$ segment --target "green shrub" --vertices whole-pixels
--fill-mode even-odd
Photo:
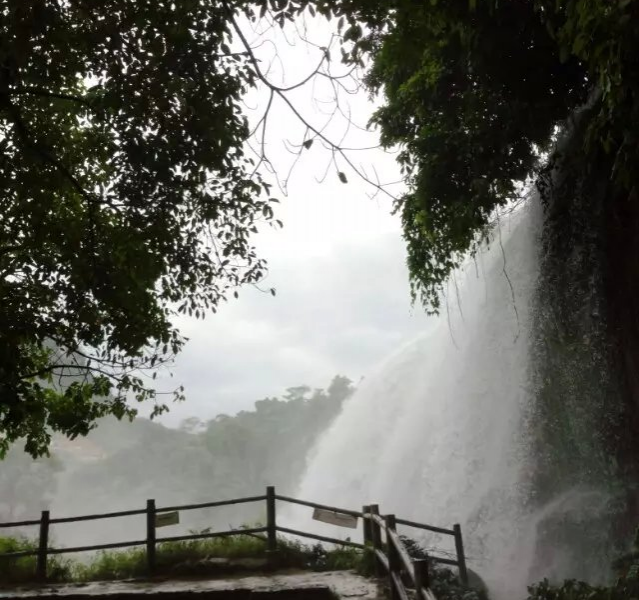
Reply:
[[[609,586],[593,586],[584,582],[573,580],[568,580],[559,585],[554,585],[545,580],[528,588],[529,595],[528,600],[634,600],[639,598],[639,530],[638,528],[631,550],[615,561],[612,565],[617,577],[615,582]]]
[[[230,537],[162,543],[158,544],[156,556],[157,574],[189,574],[194,572],[205,573],[208,565],[202,564],[206,559],[225,558],[229,559],[262,558],[266,556],[266,542],[263,538],[250,535],[239,535]],[[281,538],[278,542],[278,551],[273,568],[294,568],[318,571],[354,569],[364,574],[372,572],[366,566],[365,552],[356,549],[339,547],[332,549],[327,549],[319,544],[309,546],[297,541]],[[143,577],[147,575],[146,551],[143,547],[124,551],[108,551],[100,552],[89,565],[75,565],[73,576],[75,580],[88,581],[122,579]],[[225,567],[217,567],[213,564],[209,566],[212,573]]]
[[[450,569],[441,567],[437,565],[433,565],[430,570],[430,586],[437,600],[487,600],[487,594],[482,590],[466,586],[461,583],[457,574]]]
[[[34,581],[36,577],[36,567],[37,561],[35,556],[16,558],[0,558],[0,584],[19,584]],[[55,582],[68,581],[71,577],[71,562],[56,555],[50,555],[47,562],[48,580]],[[37,543],[22,537],[0,537],[0,554],[37,550]]]
[[[73,571],[73,580],[84,581],[115,580],[132,578],[145,576],[147,573],[147,562],[145,549],[141,548],[132,548],[134,549],[115,551],[100,551],[89,564],[76,564]]]
[[[247,535],[239,535],[230,537],[159,543],[156,550],[156,565],[158,573],[178,573],[181,566],[185,571],[197,561],[210,558],[236,558],[257,557],[265,555],[266,545],[264,540]],[[145,577],[148,573],[147,560],[145,547],[122,551],[101,551],[89,565],[77,565],[74,571],[74,578],[83,581],[122,579]]]
[[[639,597],[639,579],[620,578],[611,586],[592,586],[584,582],[573,580],[568,580],[559,585],[551,585],[546,579],[528,588],[529,595],[527,600],[632,600]]]
[[[228,537],[159,543],[156,552],[156,573],[162,575],[209,574],[223,574],[226,566],[211,562],[208,566],[205,560],[220,558],[232,559],[253,558],[263,558],[267,556],[265,539],[260,536],[240,534]],[[53,582],[115,580],[147,577],[148,569],[145,547],[99,552],[86,564],[63,560],[54,555],[48,557],[48,580]],[[363,551],[355,548],[337,547],[328,549],[320,544],[310,546],[294,540],[279,538],[278,551],[274,561],[270,562],[265,568],[276,569],[290,568],[321,571],[353,569],[364,575],[372,575],[374,566],[372,552],[368,549]],[[0,584],[12,584],[32,582],[36,580],[36,557],[0,559]],[[26,538],[0,538],[0,554],[5,553],[36,549],[36,544]]]
[[[348,547],[337,547],[329,549],[318,543],[310,547],[303,545],[299,545],[299,551],[304,561],[304,568],[310,569],[316,571],[349,570],[355,570],[363,574],[367,574],[366,564],[366,556],[368,552],[356,548]]]
[[[169,566],[189,561],[198,560],[205,558],[239,558],[256,557],[264,555],[266,551],[266,540],[249,535],[232,536],[200,540],[191,540],[159,544],[157,550],[157,564],[160,569],[165,566]]]

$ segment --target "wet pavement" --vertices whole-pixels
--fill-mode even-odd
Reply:
[[[103,582],[76,584],[48,585],[9,589],[0,589],[0,598],[5,599],[16,598],[60,598],[64,600],[94,600],[98,597],[105,596],[110,600],[133,600],[137,598],[147,599],[151,595],[161,596],[161,600],[177,600],[183,598],[210,598],[239,600],[252,599],[256,597],[292,600],[318,600],[339,598],[357,600],[381,600],[382,596],[376,582],[348,571],[318,573],[302,572],[261,576],[246,576],[222,579],[186,579]]]

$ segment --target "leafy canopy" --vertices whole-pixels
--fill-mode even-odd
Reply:
[[[155,398],[158,411],[164,407],[140,374],[176,354],[184,342],[170,321],[177,311],[200,316],[218,304],[232,288],[260,280],[265,270],[248,239],[260,220],[270,221],[273,213],[267,189],[243,152],[249,126],[239,107],[243,93],[254,83],[254,73],[245,56],[231,53],[227,6],[199,0],[139,2],[113,0],[97,3],[84,0],[61,2],[8,0],[0,7],[0,187],[2,194],[0,224],[0,455],[14,439],[25,438],[28,451],[36,455],[46,450],[51,429],[73,436],[86,433],[96,418],[110,412],[119,417],[135,413],[125,401],[129,393],[139,401]]]
[[[517,183],[538,171],[540,151],[547,149],[558,127],[563,129],[575,110],[588,101],[593,105],[588,129],[585,172],[599,163],[603,152],[613,159],[610,177],[620,189],[630,191],[639,183],[635,166],[639,157],[636,125],[639,114],[639,64],[635,58],[639,40],[639,3],[632,0],[607,1],[591,0],[500,2],[493,0],[433,0],[429,2],[396,0],[378,2],[378,14],[367,21],[368,31],[357,40],[354,56],[367,55],[373,62],[366,81],[372,92],[383,91],[384,101],[372,120],[380,127],[383,145],[400,147],[399,159],[408,185],[408,193],[398,199],[397,208],[401,215],[414,297],[431,309],[438,310],[442,284],[468,251],[476,249],[490,227],[495,210],[518,198]]]

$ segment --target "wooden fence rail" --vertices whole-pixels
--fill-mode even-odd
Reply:
[[[434,594],[429,588],[429,558],[412,559],[409,555],[396,530],[397,520],[395,515],[388,515],[383,519],[379,516],[377,505],[366,507],[364,519],[369,521],[368,534],[375,554],[378,577],[387,574],[391,600],[410,600],[407,587],[413,587],[417,600],[435,600]],[[385,553],[381,533],[385,532],[386,538]],[[408,586],[404,582],[408,578]]]
[[[40,519],[0,523],[0,528],[39,526],[38,546],[36,550],[0,553],[0,559],[36,556],[36,574],[39,580],[47,581],[47,558],[51,555],[142,546],[146,546],[147,572],[152,576],[156,571],[156,557],[157,545],[163,543],[242,535],[265,534],[267,552],[277,552],[277,532],[284,533],[339,545],[362,549],[370,547],[374,554],[376,572],[379,577],[387,577],[393,600],[409,600],[405,582],[416,590],[417,600],[435,600],[429,588],[428,565],[430,561],[458,567],[461,582],[467,584],[468,578],[460,526],[455,524],[452,530],[396,518],[394,514],[381,517],[378,505],[366,505],[361,512],[339,508],[276,494],[274,486],[268,486],[265,495],[187,505],[157,507],[154,499],[147,500],[146,509],[140,509],[52,519],[49,511],[43,511]],[[261,527],[165,537],[157,537],[158,516],[180,511],[219,507],[252,502],[266,502],[266,525]],[[146,534],[145,539],[85,546],[62,548],[49,548],[49,530],[51,525],[131,516],[146,515]],[[363,543],[353,542],[279,526],[277,522],[277,502],[290,503],[361,519],[363,524]],[[397,525],[412,527],[454,537],[457,559],[430,556],[426,559],[412,560],[397,531]]]

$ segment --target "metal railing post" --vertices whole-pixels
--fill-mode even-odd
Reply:
[[[275,486],[268,486],[266,489],[266,501],[267,523],[267,551],[274,552],[277,550],[277,536],[276,513],[276,509]]]
[[[36,575],[38,580],[42,582],[47,581],[47,562],[48,544],[49,532],[50,512],[47,510],[43,510],[41,516],[39,534],[39,541],[36,568]]]
[[[380,577],[384,574],[384,568],[383,564],[377,555],[377,551],[382,551],[382,542],[381,529],[379,523],[375,520],[375,516],[379,517],[379,506],[375,503],[370,506],[370,512],[373,518],[371,520],[371,540],[375,554],[374,558],[375,570],[377,576]]]
[[[389,583],[392,600],[400,600],[400,595],[395,583],[395,574],[401,577],[401,564],[399,555],[390,532],[396,532],[396,517],[393,513],[385,516],[386,526],[386,537],[387,551],[389,566]]]
[[[370,516],[370,505],[364,505],[362,508],[363,539],[363,543],[366,545],[372,543],[372,532]]]
[[[147,567],[149,575],[153,575],[156,570],[156,525],[155,521],[156,517],[156,507],[154,498],[147,500],[146,517],[146,530],[147,528],[146,543]]]
[[[455,524],[453,527],[459,572],[460,581],[464,585],[468,586],[468,574],[465,557],[461,528],[459,524]]]
[[[429,561],[427,557],[423,559],[416,559],[412,561],[414,574],[414,580],[417,600],[427,600],[423,590],[430,588],[429,573]]]

